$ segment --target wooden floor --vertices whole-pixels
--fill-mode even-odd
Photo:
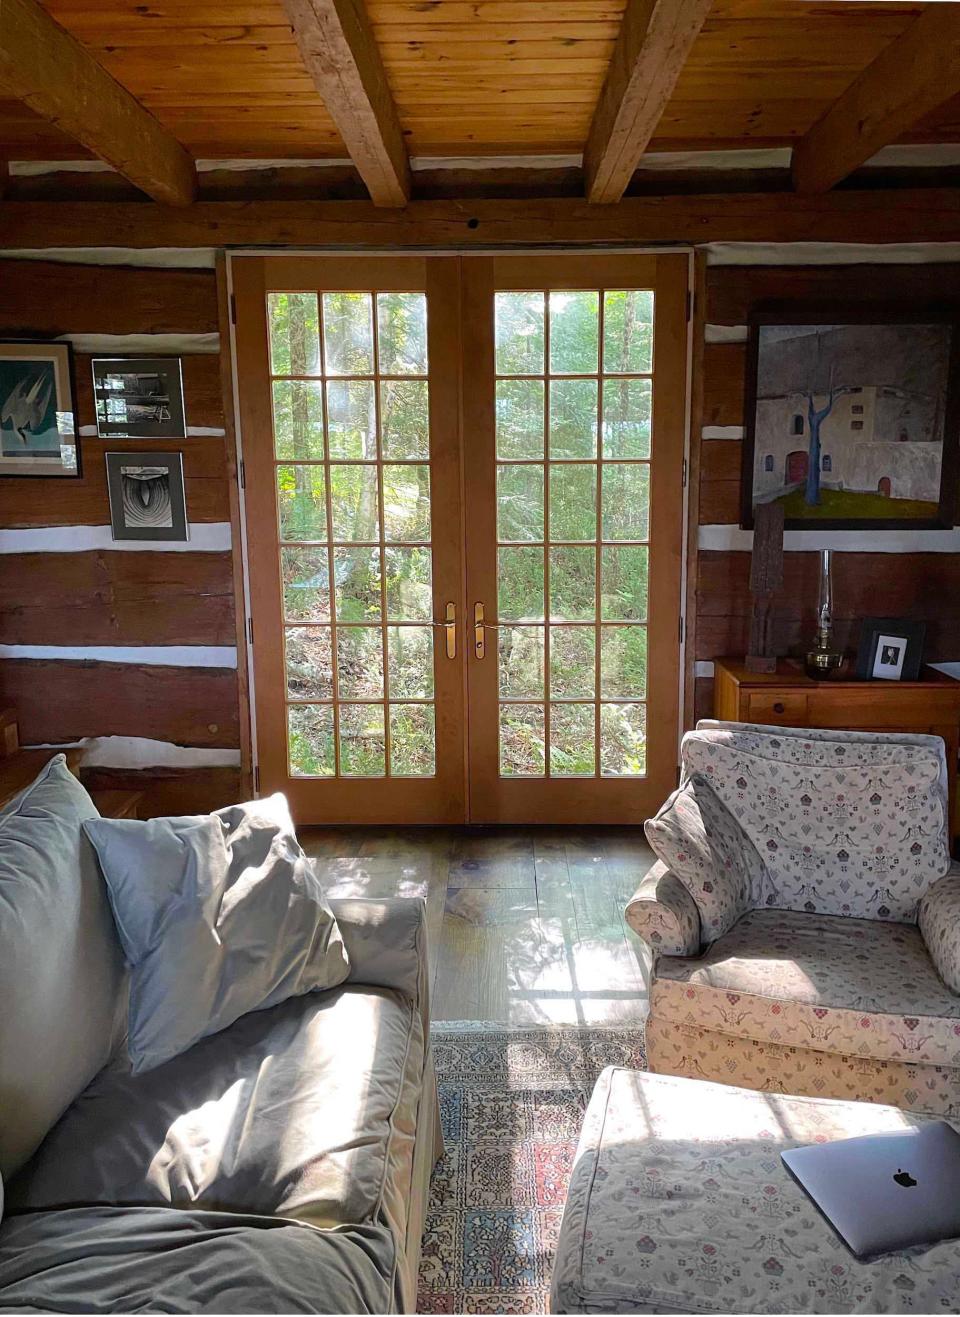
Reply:
[[[310,829],[300,829],[301,842],[314,859],[330,896],[421,896],[426,899],[432,960],[433,1012],[434,1020],[483,1020],[513,1024],[610,1024],[641,1021],[646,1012],[645,965],[641,943],[623,922],[623,907],[654,860],[640,829]]]

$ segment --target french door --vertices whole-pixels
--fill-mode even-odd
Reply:
[[[657,807],[675,783],[680,689],[679,635],[685,394],[687,260],[682,256],[510,256],[240,257],[233,260],[257,753],[261,792],[284,790],[300,822],[621,822],[638,820]]]

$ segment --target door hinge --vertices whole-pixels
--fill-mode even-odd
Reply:
[[[693,290],[688,289],[686,295],[686,318],[688,323],[692,320],[694,311],[695,299]]]
[[[231,292],[229,301],[230,303],[230,318],[231,324],[236,325],[236,295]]]
[[[678,620],[678,635],[679,643],[683,645],[685,633],[685,620],[683,615],[681,614]]]
[[[682,488],[686,489],[688,480],[688,460],[684,457],[682,464]]]
[[[260,773],[258,765],[253,765],[253,773],[254,789],[255,793],[259,793],[260,787]]]
[[[238,474],[239,484],[242,489],[246,489],[245,470],[245,465],[244,461],[241,457],[238,464]]]
[[[247,624],[247,628],[249,644],[253,646],[254,640],[254,629],[252,617],[249,617]]]

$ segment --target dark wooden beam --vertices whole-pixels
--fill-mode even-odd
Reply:
[[[242,247],[265,246],[359,250],[366,248],[464,248],[505,245],[528,245],[701,243],[718,241],[871,243],[960,242],[960,189],[845,190],[804,197],[793,192],[633,197],[604,208],[573,198],[412,202],[406,209],[390,212],[366,202],[199,202],[183,211],[145,203],[4,202],[0,207],[0,247]]]
[[[156,201],[181,207],[193,202],[196,190],[196,166],[182,145],[63,28],[34,0],[0,0],[0,86],[109,164]]]
[[[584,154],[587,199],[594,203],[612,203],[620,200],[663,114],[691,48],[711,7],[712,0],[628,0],[621,27],[591,126]]]
[[[933,3],[895,40],[885,48],[795,146],[793,154],[793,177],[796,190],[809,193],[824,192],[843,179],[886,145],[896,142],[921,119],[960,93],[960,3]]]
[[[380,56],[362,0],[283,0],[302,58],[376,206],[403,207],[410,198],[410,168],[397,113]]]

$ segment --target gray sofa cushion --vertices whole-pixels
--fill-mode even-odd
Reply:
[[[348,976],[348,960],[337,924],[311,864],[298,844],[285,798],[279,794],[260,801],[229,807],[208,815],[149,820],[95,820],[84,827],[97,851],[124,951],[130,966],[129,1051],[135,1072],[146,1071],[187,1050],[196,1040],[227,1027],[248,1012],[267,1008],[294,996],[339,984]]]
[[[118,1010],[124,996],[122,956],[94,853],[81,832],[81,822],[98,817],[88,793],[67,768],[63,754],[53,757],[34,782],[0,812],[0,1044],[0,1174],[7,1178],[24,1163],[67,1106],[107,1062],[114,1040]]]

